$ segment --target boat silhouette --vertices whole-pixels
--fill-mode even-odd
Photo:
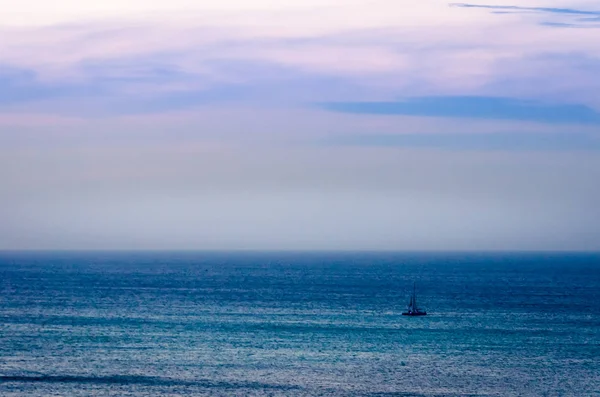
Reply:
[[[422,310],[417,307],[416,300],[416,283],[414,283],[413,286],[413,292],[409,303],[407,307],[407,311],[402,313],[402,315],[409,316],[423,316],[427,314],[426,311]]]

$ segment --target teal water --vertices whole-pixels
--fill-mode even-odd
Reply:
[[[600,254],[483,254],[165,253],[4,253],[0,253],[0,396],[200,396],[204,395],[261,396],[600,396]],[[417,284],[418,302],[430,314],[418,318],[402,317],[414,280]]]

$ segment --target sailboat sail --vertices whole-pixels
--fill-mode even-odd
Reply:
[[[426,315],[426,312],[421,310],[417,307],[416,300],[416,283],[414,283],[413,286],[413,293],[410,298],[409,304],[407,308],[407,312],[402,313],[403,315],[416,316],[422,315]]]

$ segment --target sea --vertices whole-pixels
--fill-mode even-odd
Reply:
[[[220,252],[1,252],[0,257],[0,397],[33,396],[600,396],[600,253],[482,253]],[[422,317],[402,316],[415,284],[418,305],[429,313]]]

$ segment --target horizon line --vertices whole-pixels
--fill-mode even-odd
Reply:
[[[549,250],[528,249],[482,250],[418,250],[370,249],[238,249],[234,248],[230,249],[90,249],[86,248],[74,249],[42,249],[31,248],[27,249],[0,249],[0,254],[9,253],[217,253],[221,254],[250,253],[325,253],[368,254],[376,254],[380,253],[385,254],[600,254],[600,250],[563,250],[559,249]]]

